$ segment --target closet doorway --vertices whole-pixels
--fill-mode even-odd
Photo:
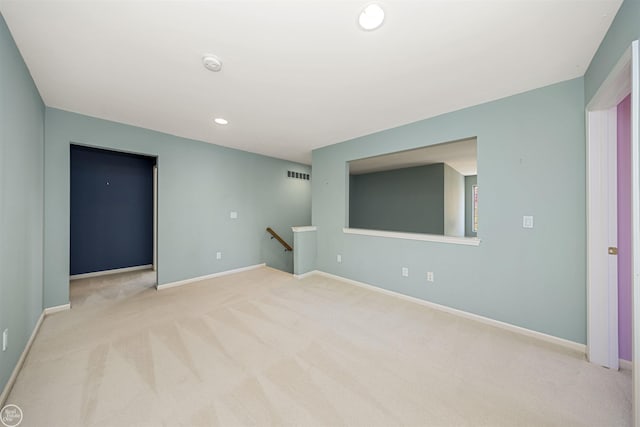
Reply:
[[[156,244],[157,158],[148,156],[101,149],[79,145],[70,145],[70,292],[71,302],[74,307],[91,302],[107,302],[129,297],[155,288],[157,284],[156,261]]]

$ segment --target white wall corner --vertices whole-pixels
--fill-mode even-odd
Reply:
[[[18,360],[13,370],[11,375],[4,388],[0,394],[0,409],[4,406],[11,390],[23,365],[37,335],[41,326],[46,315],[44,310],[39,317],[29,339]]]
[[[69,310],[71,309],[71,305],[72,304],[68,303],[67,304],[59,305],[60,306],[49,307],[44,309],[43,312],[46,315],[50,315],[59,312]]]

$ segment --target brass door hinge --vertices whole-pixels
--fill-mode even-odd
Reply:
[[[618,248],[616,247],[609,247],[608,250],[608,254],[613,255],[617,255],[618,253]]]

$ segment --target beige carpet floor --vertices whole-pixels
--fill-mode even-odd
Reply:
[[[22,426],[268,426],[623,426],[631,424],[631,377],[628,371],[615,372],[587,363],[581,355],[505,331],[320,276],[297,280],[277,270],[264,268],[161,291],[152,288],[156,276],[148,272],[71,282],[72,310],[47,316],[7,402],[19,405],[25,414]]]

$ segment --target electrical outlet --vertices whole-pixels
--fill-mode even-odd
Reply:
[[[216,255],[216,259],[219,260],[222,258],[222,254],[221,252],[217,252]]]
[[[409,275],[409,269],[406,267],[402,267],[402,276],[404,277],[408,277]]]
[[[532,216],[523,216],[523,228],[530,228],[530,229],[534,228],[534,217]]]
[[[336,258],[337,259],[337,263],[342,263],[342,258],[340,254],[338,254]]]
[[[434,282],[434,273],[432,272],[427,272],[427,281],[430,282]]]
[[[2,350],[3,352],[7,350],[8,344],[8,329],[6,329],[3,331],[2,338]]]

